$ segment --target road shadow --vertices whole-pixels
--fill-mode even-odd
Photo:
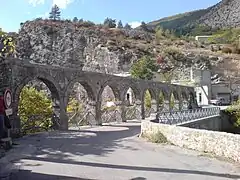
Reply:
[[[88,179],[82,178],[71,177],[55,175],[44,174],[33,172],[30,170],[20,170],[19,172],[11,174],[9,178],[9,180],[98,180],[96,179],[92,179],[86,178]],[[148,180],[145,178],[141,177],[138,177],[129,179],[130,180]]]
[[[124,149],[132,150],[134,151],[138,149],[123,143],[124,139],[138,135],[140,132],[140,123],[134,124],[125,123],[120,125],[107,125],[90,129],[77,130],[61,131],[57,131],[30,136],[26,138],[20,139],[15,142],[22,147],[32,145],[37,147],[37,151],[35,155],[47,157],[49,158],[66,160],[74,155],[80,156],[89,155],[93,155],[104,156],[114,151],[119,148]]]
[[[26,160],[39,161],[55,163],[67,164],[92,167],[97,167],[101,168],[114,169],[137,171],[146,172],[161,172],[166,173],[183,174],[202,175],[207,176],[220,177],[224,178],[239,179],[240,177],[240,175],[229,174],[219,173],[210,172],[204,171],[190,170],[178,169],[168,168],[154,167],[134,166],[121,165],[102,163],[91,162],[87,162],[81,161],[83,162],[78,162],[71,160],[64,160],[45,158],[34,157],[25,158],[28,159]]]

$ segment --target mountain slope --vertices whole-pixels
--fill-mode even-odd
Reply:
[[[153,28],[157,27],[159,25],[165,29],[172,29],[179,33],[184,35],[195,30],[201,25],[206,26],[206,31],[208,31],[208,29],[236,27],[240,27],[240,1],[238,0],[223,0],[217,4],[206,9],[199,10],[185,13],[169,17],[166,17],[159,20],[148,23],[148,27]]]

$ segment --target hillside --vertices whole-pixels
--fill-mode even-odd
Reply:
[[[182,66],[176,66],[178,70],[178,78],[185,79],[190,72],[189,68],[201,68],[213,70],[213,74],[218,73],[221,65],[221,74],[225,68],[238,74],[240,58],[238,54],[223,54],[221,49],[226,45],[220,45],[202,44],[190,39],[183,40],[171,34],[162,33],[158,38],[156,34],[134,29],[128,29],[108,28],[101,25],[97,25],[86,23],[77,23],[66,20],[55,21],[38,19],[33,21],[28,21],[22,24],[19,33],[15,35],[16,51],[14,56],[28,60],[32,63],[36,63],[47,64],[57,66],[65,66],[69,67],[80,65],[79,68],[88,71],[94,71],[113,74],[117,73],[128,72],[133,64],[143,56],[149,56],[157,61],[157,59],[165,54],[166,50],[171,51],[169,58],[177,62],[180,59],[172,57],[177,50],[181,59]],[[171,66],[172,61],[167,61]]]
[[[176,15],[175,16],[167,17],[148,23],[149,28],[155,28],[160,25],[165,29],[170,29],[174,30],[177,34],[184,35],[188,34],[197,35],[201,35],[199,33],[210,34],[220,28],[240,27],[240,0],[223,0],[215,5],[206,9],[199,10],[185,13]]]

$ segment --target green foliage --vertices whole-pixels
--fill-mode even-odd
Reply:
[[[34,88],[25,86],[22,90],[21,95],[20,93],[20,98],[18,110],[21,121],[22,129],[23,133],[33,133],[38,132],[44,130],[49,130],[52,124],[51,120],[52,114],[52,102],[43,91],[38,91]],[[31,117],[36,116],[37,114],[37,117],[36,117],[31,120]]]
[[[238,101],[234,103],[229,107],[225,110],[225,111],[229,113],[233,116],[234,116],[236,120],[234,124],[236,127],[240,127],[240,100],[238,100]]]
[[[150,135],[144,136],[146,135],[142,135],[142,137],[148,139],[150,142],[155,143],[164,144],[168,143],[168,142],[167,138],[163,135],[163,132],[162,134],[159,130],[158,132]]]
[[[123,25],[121,19],[118,23],[117,28],[122,29],[123,27]]]
[[[155,60],[152,58],[148,56],[145,56],[143,57],[132,65],[130,72],[132,77],[142,79],[148,80],[152,80],[154,76],[154,71],[155,73],[158,69],[156,65]]]
[[[13,40],[12,37],[10,37],[0,29],[0,57],[5,57],[14,52],[15,48],[15,45]]]
[[[169,105],[171,109],[173,109],[175,104],[175,99],[173,94],[171,94],[170,100],[169,104],[170,103]]]
[[[49,19],[56,20],[60,20],[61,13],[59,8],[56,4],[51,8],[51,12],[49,14]]]
[[[164,102],[164,96],[163,92],[160,92],[159,94],[159,98],[158,101],[159,99],[159,103],[161,106]]]
[[[127,23],[126,23],[124,27],[124,29],[131,30],[132,29],[130,25]]]
[[[104,21],[104,23],[103,23],[105,27],[111,28],[115,28],[116,26],[116,20],[110,18],[106,18]]]
[[[240,30],[240,28],[231,28],[229,29],[225,29],[219,30],[215,33],[213,35],[209,40],[214,43],[226,44],[230,44],[235,42],[239,40]]]
[[[151,107],[151,95],[148,89],[145,93],[144,99],[145,107],[146,109],[150,109]]]
[[[79,22],[77,17],[74,17],[73,20],[73,22],[76,22],[74,23]]]

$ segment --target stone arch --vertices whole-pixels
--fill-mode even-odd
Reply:
[[[94,101],[96,101],[96,94],[94,90],[93,89],[94,86],[89,82],[91,81],[85,78],[84,79],[80,78],[76,78],[70,82],[67,87],[66,91],[66,95],[67,99],[69,98],[70,94],[71,93],[73,88],[76,83],[78,83],[82,85],[86,91],[88,96],[89,100]]]
[[[98,98],[97,102],[99,103],[101,120],[103,123],[107,123],[117,121],[122,121],[122,117],[121,113],[118,109],[118,107],[121,103],[120,91],[117,85],[113,83],[109,82],[107,82],[102,85],[100,90],[99,90],[97,98]],[[113,93],[114,99],[110,101],[106,99],[103,99],[103,95],[107,95],[108,98],[110,94],[111,96],[111,92]],[[105,93],[103,92],[107,90],[110,90],[110,93],[109,91]]]
[[[187,90],[185,89],[181,91],[181,109],[184,110],[188,110],[188,108],[189,102],[188,104],[189,99],[189,95]]]
[[[172,109],[175,111],[177,111],[181,110],[180,104],[179,100],[180,101],[179,93],[175,90],[174,89],[171,93],[172,98],[171,96],[172,99],[170,100],[174,102],[170,102],[174,104],[171,105],[173,105]]]
[[[98,95],[98,100],[102,100],[100,99],[99,98],[101,98],[101,96],[104,90],[107,86],[110,87],[114,95],[116,100],[119,101],[120,101],[121,97],[120,94],[120,90],[117,85],[115,85],[110,83],[106,83],[102,85],[100,91],[99,89]]]
[[[136,99],[137,100],[141,100],[141,90],[136,87],[137,86],[131,85],[129,85],[125,87],[122,92],[122,96],[125,97],[127,93],[127,91],[131,88],[133,92]]]
[[[60,93],[59,95],[60,88],[58,84],[57,84],[53,78],[54,77],[48,76],[46,77],[39,74],[32,77],[28,77],[22,80],[20,84],[18,85],[17,86],[14,90],[13,96],[14,104],[16,104],[16,106],[18,106],[18,104],[21,92],[25,85],[26,85],[33,80],[39,80],[43,82],[48,88],[51,92],[51,95],[53,99],[56,99],[60,105]],[[17,115],[18,109],[19,108],[15,107],[16,109],[16,113]],[[55,103],[57,103],[56,101]]]
[[[159,88],[158,91],[158,99],[157,97],[159,107],[159,111],[169,111],[169,98],[170,94],[168,90],[169,89],[163,88]]]
[[[144,115],[145,117],[149,117],[152,113],[156,113],[157,111],[157,104],[156,100],[157,100],[156,96],[156,92],[151,88],[145,88],[144,90],[143,88],[142,94],[141,101],[142,99],[143,106],[142,110],[144,111]]]
[[[61,100],[60,89],[59,85],[55,82],[54,78],[50,76],[45,76],[40,74],[36,74],[35,76],[29,77],[23,79],[20,84],[16,85],[16,86],[13,92],[13,99],[14,103],[13,104],[14,116],[17,117],[16,120],[13,121],[13,124],[14,128],[20,129],[21,127],[21,120],[19,116],[18,115],[19,102],[21,93],[23,88],[30,82],[34,80],[38,80],[44,83],[50,91],[51,93],[51,97],[53,105],[53,116],[54,118],[52,120],[54,127],[54,128],[58,129],[66,125],[61,120],[61,112],[64,108],[63,102]]]

